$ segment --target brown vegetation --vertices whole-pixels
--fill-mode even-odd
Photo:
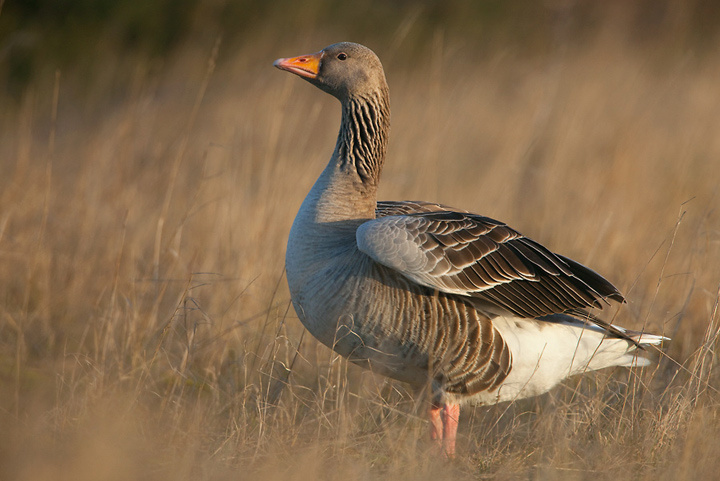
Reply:
[[[720,468],[720,380],[716,372],[720,273],[720,52],[682,50],[662,41],[631,42],[613,22],[577,45],[562,37],[556,47],[531,54],[499,43],[478,53],[459,36],[440,30],[409,60],[402,57],[408,46],[399,33],[393,43],[372,45],[385,63],[391,91],[394,129],[380,197],[437,201],[500,219],[551,248],[593,267],[615,283],[630,301],[615,314],[617,324],[673,337],[657,367],[632,371],[619,369],[572,380],[539,399],[465,411],[461,422],[458,459],[449,465],[427,456],[426,425],[406,388],[349,365],[305,334],[291,307],[283,274],[284,245],[296,208],[331,154],[339,120],[337,101],[270,67],[273,59],[318,49],[339,38],[324,34],[278,47],[266,33],[222,52],[218,66],[212,43],[185,46],[160,66],[125,57],[106,59],[89,85],[73,70],[37,77],[0,115],[0,479],[447,479],[711,479]]]

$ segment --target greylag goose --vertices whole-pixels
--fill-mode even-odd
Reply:
[[[302,204],[292,226],[287,244],[286,273],[294,308],[301,322],[318,340],[352,362],[428,391],[431,438],[438,442],[447,456],[454,456],[460,403],[487,405],[542,394],[568,376],[611,366],[640,366],[649,364],[644,347],[661,343],[665,337],[630,331],[605,322],[586,311],[625,299],[611,283],[589,268],[551,251],[500,221],[434,203],[411,201],[377,201],[376,194],[386,152],[390,122],[388,87],[381,63],[373,51],[356,43],[338,43],[310,55],[275,60],[275,67],[295,74],[340,100],[343,118],[333,155]]]

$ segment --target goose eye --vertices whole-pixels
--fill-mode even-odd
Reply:
[[[339,53],[337,56],[338,59],[342,61],[346,60],[347,59],[347,55],[344,53]]]

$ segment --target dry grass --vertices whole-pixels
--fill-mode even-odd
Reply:
[[[427,455],[425,424],[406,388],[350,366],[306,335],[290,307],[283,272],[284,245],[295,210],[331,153],[339,118],[337,102],[297,79],[270,68],[274,57],[304,53],[305,45],[277,50],[245,47],[214,69],[210,48],[188,49],[159,68],[129,61],[108,60],[106,78],[86,90],[72,73],[47,76],[0,116],[0,478],[21,480],[104,479],[498,479],[710,479],[720,468],[720,425],[716,347],[720,274],[720,121],[720,52],[697,57],[616,43],[610,33],[580,47],[528,58],[508,49],[473,58],[471,46],[438,36],[418,67],[392,68],[403,43],[379,51],[387,66],[394,113],[391,147],[381,192],[383,198],[435,200],[499,218],[554,249],[590,265],[615,282],[631,301],[616,313],[618,324],[672,336],[667,354],[656,367],[632,372],[620,369],[572,380],[541,398],[463,412],[458,459],[449,466]],[[111,79],[120,70],[133,72],[131,86],[120,89]]]

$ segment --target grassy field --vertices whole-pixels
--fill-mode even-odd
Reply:
[[[92,82],[83,70],[43,70],[19,97],[1,97],[0,127],[0,479],[34,480],[415,479],[712,479],[720,468],[720,402],[717,348],[720,271],[720,48],[692,51],[669,38],[630,42],[621,23],[611,23],[581,41],[559,38],[554,45],[532,54],[501,42],[482,47],[440,28],[419,47],[405,40],[412,18],[385,42],[364,39],[384,60],[391,91],[394,124],[380,198],[438,201],[500,219],[549,247],[600,271],[626,294],[629,303],[607,314],[621,325],[673,337],[656,366],[640,370],[615,369],[571,380],[538,399],[462,411],[458,459],[449,464],[431,457],[423,411],[405,387],[349,365],[304,333],[291,307],[283,272],[285,243],[296,209],[332,152],[339,122],[339,104],[329,96],[270,65],[275,58],[311,52],[340,39],[334,32],[278,39],[260,31],[247,43],[190,42],[158,64],[127,55],[111,57],[93,67]]]

